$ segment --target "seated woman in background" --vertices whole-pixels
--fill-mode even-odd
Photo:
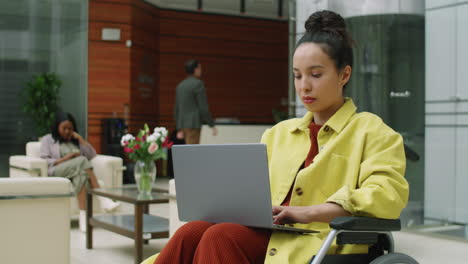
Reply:
[[[93,171],[90,160],[96,156],[96,152],[90,143],[77,133],[75,119],[70,113],[61,112],[57,112],[55,116],[55,121],[51,128],[51,133],[44,136],[41,140],[40,153],[41,157],[47,160],[49,176],[62,177],[70,179],[77,195],[78,203],[80,209],[79,224],[81,232],[86,230],[86,187],[89,183],[92,188],[99,188],[99,184]],[[98,197],[102,208],[106,211],[113,211],[120,205],[107,198]]]
[[[232,223],[215,224],[202,221],[190,222],[179,228],[159,255],[147,260],[157,264],[180,263],[307,263],[319,249],[330,230],[329,221],[340,216],[363,216],[392,219],[397,219],[408,201],[409,187],[404,177],[406,162],[402,137],[388,126],[376,115],[364,112],[358,113],[352,99],[344,97],[343,91],[351,76],[353,60],[352,43],[343,18],[338,14],[328,11],[320,11],[311,15],[305,24],[306,33],[298,42],[293,58],[293,68],[296,93],[308,111],[304,117],[287,120],[279,123],[264,133],[262,141],[267,146],[272,202],[272,214],[275,224],[284,224],[299,228],[317,230],[321,233],[304,235],[248,227]],[[367,258],[368,245],[333,245],[327,254],[358,254],[352,257]]]

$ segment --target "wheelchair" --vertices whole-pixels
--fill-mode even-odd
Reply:
[[[375,264],[419,264],[414,258],[404,254],[394,252],[394,244],[391,231],[401,231],[401,223],[399,219],[394,220],[365,217],[338,217],[329,222],[332,229],[324,241],[316,255],[312,257],[310,264],[362,264],[366,263]],[[368,254],[325,255],[335,239],[337,245],[352,244],[367,244],[371,245]]]

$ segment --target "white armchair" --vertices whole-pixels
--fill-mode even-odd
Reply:
[[[10,156],[9,161],[10,170],[9,173],[11,178],[32,177],[47,177],[47,163],[45,159],[40,158],[40,142],[28,142],[26,145],[26,155],[20,155]],[[122,186],[123,176],[123,160],[119,157],[103,155],[98,155],[91,160],[94,172],[99,182],[102,187],[118,187]],[[71,198],[71,215],[77,215],[79,211],[77,204],[76,198]],[[99,203],[95,199],[93,202],[93,211],[98,212],[102,211]]]
[[[68,264],[70,260],[70,212],[71,182],[63,178],[39,178],[0,178],[0,263],[29,263]]]

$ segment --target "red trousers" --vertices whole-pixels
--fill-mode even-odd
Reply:
[[[193,263],[208,264],[216,264],[221,263],[225,264],[262,263],[264,262],[266,252],[271,232],[270,230],[245,227],[241,225],[228,223],[214,224],[202,221],[195,221],[186,224],[179,228],[160,253],[154,264],[172,264],[176,263],[187,264]]]

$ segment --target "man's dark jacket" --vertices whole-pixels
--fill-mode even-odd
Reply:
[[[177,85],[176,91],[176,100],[174,113],[176,122],[176,129],[189,128],[200,128],[203,123],[207,123],[210,127],[215,126],[209,110],[209,106],[207,100],[204,82],[192,76],[190,76]]]

